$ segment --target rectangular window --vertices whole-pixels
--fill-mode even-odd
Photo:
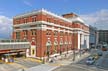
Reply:
[[[60,32],[60,36],[63,36],[63,32]]]
[[[51,22],[51,18],[47,18],[47,22]]]
[[[57,36],[58,32],[56,31],[54,31],[54,36]]]
[[[20,20],[16,20],[15,24],[20,24]]]
[[[58,23],[57,20],[54,20],[54,24],[57,24]]]
[[[51,35],[51,34],[50,30],[47,30],[46,35]]]
[[[32,22],[38,21],[37,20],[37,16],[33,16],[32,18]]]
[[[60,22],[60,25],[63,26],[63,22]]]
[[[20,32],[16,32],[16,39],[20,39]]]
[[[36,30],[31,30],[32,35],[36,35]]]
[[[27,36],[28,34],[27,30],[24,31],[24,36]]]
[[[28,21],[28,19],[26,18],[22,19],[24,20],[23,23],[27,23]]]

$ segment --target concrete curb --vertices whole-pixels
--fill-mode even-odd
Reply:
[[[77,60],[75,62],[70,61],[66,63],[66,62],[65,63],[60,63],[58,62],[59,65],[56,65],[56,62],[54,66],[52,62],[52,65],[51,65],[51,63],[46,63],[45,65],[48,65],[48,66],[53,66],[52,68],[46,71],[51,71],[57,68],[62,66],[69,65],[73,63],[75,63],[89,56],[90,54],[88,53],[86,55],[84,54],[84,55],[82,55],[82,57],[79,58],[77,58]],[[24,71],[28,71],[28,69]],[[68,60],[67,61],[68,61]],[[42,64],[41,64],[42,65]],[[44,65],[44,64],[43,65]],[[37,66],[36,66],[37,67]],[[34,68],[34,67],[33,68]]]

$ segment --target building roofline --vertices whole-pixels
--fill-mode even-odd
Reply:
[[[45,13],[58,18],[71,23],[73,22],[65,18],[63,18],[63,17],[53,13],[49,11],[46,11],[48,10],[41,8],[43,9],[37,10],[33,10],[35,11],[28,12],[18,15],[17,15],[14,17],[12,18],[16,19],[22,17],[28,16],[32,14],[43,13]]]
[[[52,16],[60,19],[70,23],[77,21],[78,21],[89,27],[89,25],[85,24],[83,20],[77,15],[76,17],[73,17],[71,21],[66,18],[65,18],[62,16],[56,14],[49,11],[46,11],[48,10],[41,8],[43,9],[38,10],[34,10],[30,12],[28,12],[21,14],[17,15],[14,17],[12,18],[15,19],[28,16],[31,15],[37,14],[40,13],[44,13]]]

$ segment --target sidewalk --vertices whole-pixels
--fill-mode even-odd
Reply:
[[[26,70],[21,69],[23,70],[17,70],[20,71],[51,71],[57,68],[59,66],[53,66],[46,64],[41,64],[41,65],[30,68]]]
[[[81,60],[89,56],[91,54],[88,53],[83,54],[81,57],[78,55],[76,57],[74,62],[72,58],[60,60],[58,60],[53,63],[46,63],[52,66],[59,66],[68,65],[72,63],[76,63]],[[71,57],[73,57],[72,55]]]
[[[71,64],[71,63],[75,63],[81,60],[82,59],[83,59],[89,56],[91,54],[88,53],[83,54],[81,57],[76,56],[76,57],[75,61],[72,61],[72,58],[66,59],[58,60],[53,63],[50,63],[42,64],[38,66],[30,68],[26,70],[23,71],[51,71],[57,68],[58,67]]]

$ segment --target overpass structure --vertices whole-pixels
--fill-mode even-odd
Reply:
[[[0,40],[0,54],[13,53],[21,52],[25,52],[27,51],[25,50],[30,48],[30,42],[29,42],[26,40]]]

